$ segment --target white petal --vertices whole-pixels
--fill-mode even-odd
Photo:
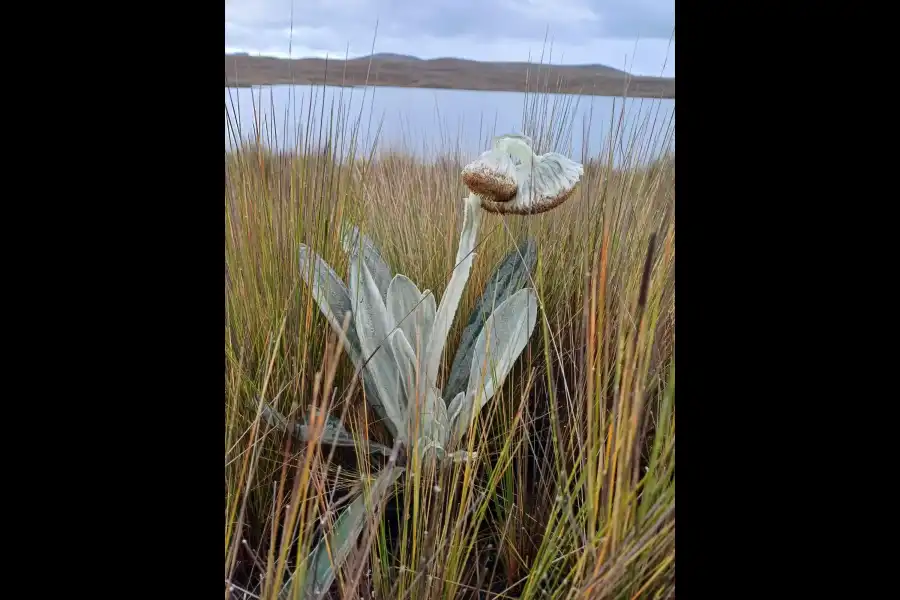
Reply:
[[[548,153],[535,158],[533,165],[522,164],[517,168],[516,177],[518,184],[518,192],[510,202],[498,203],[486,200],[481,203],[487,211],[510,214],[535,214],[547,211],[561,204],[572,194],[583,173],[583,166],[558,153]]]
[[[533,148],[534,146],[532,139],[526,135],[516,134],[506,134],[495,137],[493,141],[493,148],[505,152],[516,158],[520,162],[529,162],[534,156]]]

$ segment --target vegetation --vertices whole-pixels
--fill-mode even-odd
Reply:
[[[674,151],[650,154],[657,144],[644,133],[623,140],[620,113],[611,115],[613,133],[602,156],[580,156],[566,147],[569,109],[547,96],[528,96],[521,132],[534,138],[538,152],[559,151],[584,163],[582,181],[567,202],[539,216],[483,214],[470,277],[444,351],[439,382],[444,382],[477,301],[498,264],[530,238],[538,255],[527,286],[535,290],[539,309],[534,335],[464,439],[467,460],[448,461],[438,468],[414,455],[399,458],[405,477],[375,477],[399,462],[396,452],[372,452],[372,448],[396,448],[390,432],[367,401],[368,393],[301,275],[301,244],[305,244],[346,280],[350,267],[341,243],[341,224],[354,223],[375,242],[389,267],[441,299],[453,272],[467,191],[460,178],[461,168],[473,159],[450,147],[441,158],[425,164],[401,152],[353,151],[367,116],[349,116],[338,108],[308,106],[305,132],[292,152],[273,152],[273,128],[241,131],[226,104],[226,128],[245,142],[225,154],[225,495],[225,597],[303,598],[305,582],[330,564],[307,560],[320,547],[331,557],[345,551],[330,588],[317,591],[336,598],[667,598],[675,596]],[[352,548],[332,548],[327,541],[341,528],[360,534]],[[353,443],[332,446],[334,419],[341,421]],[[268,406],[287,418],[280,426],[267,416]],[[663,147],[672,148],[673,121],[665,129]],[[613,150],[624,146],[625,160],[613,165]],[[362,510],[344,512],[356,497]],[[312,123],[326,109],[332,118]],[[303,435],[291,435],[299,422]]]
[[[623,71],[602,65],[555,65],[542,63],[514,62],[486,62],[449,58],[423,60],[407,56],[377,54],[372,56],[344,60],[332,58],[327,60],[315,58],[287,59],[259,56],[225,54],[225,86],[241,87],[257,85],[325,84],[362,85],[486,91],[527,91],[534,88],[533,78],[537,77],[549,81],[563,93],[606,96],[617,96],[624,93],[633,98],[675,98],[675,78],[630,75]]]

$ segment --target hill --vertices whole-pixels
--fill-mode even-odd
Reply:
[[[522,62],[484,62],[454,58],[420,59],[410,56],[382,53],[348,60],[308,58],[304,59],[286,59],[225,54],[225,87],[241,87],[255,85],[300,84],[366,85],[487,91],[557,91],[561,93],[607,96],[621,96],[627,92],[628,97],[675,98],[675,78],[630,76],[623,71],[602,65],[540,65]]]

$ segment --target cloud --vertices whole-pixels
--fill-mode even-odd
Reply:
[[[377,26],[374,51],[407,54],[422,58],[455,57],[483,60],[524,61],[531,55],[533,61],[553,43],[552,63],[605,64],[618,68],[626,67],[637,74],[674,76],[674,16],[674,0],[276,0],[226,0],[226,50],[278,56],[345,56],[362,56],[370,53]]]

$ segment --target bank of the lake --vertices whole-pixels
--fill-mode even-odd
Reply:
[[[240,87],[263,85],[317,85],[330,84],[383,86],[397,88],[443,89],[454,90],[523,92],[538,90],[569,94],[639,98],[658,98],[675,99],[675,78],[637,76],[603,65],[560,65],[519,62],[486,62],[449,58],[422,60],[411,57],[381,56],[343,60],[310,58],[293,59],[225,54],[225,86]]]

